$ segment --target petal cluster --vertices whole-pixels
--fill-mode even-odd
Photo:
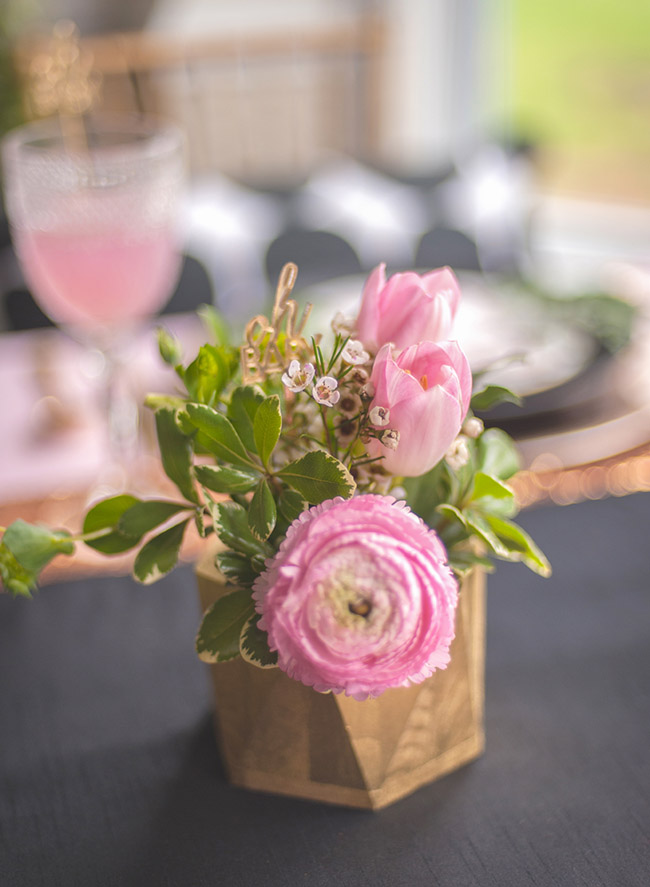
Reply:
[[[289,676],[320,691],[343,692],[358,699],[378,695],[388,688],[418,683],[448,663],[458,595],[456,580],[446,563],[446,552],[437,535],[402,503],[386,496],[363,495],[347,500],[333,498],[304,512],[291,526],[280,549],[253,586],[256,606],[262,617],[259,627],[268,632],[269,646],[278,652],[278,664]]]
[[[372,456],[384,456],[383,467],[392,474],[404,476],[418,476],[430,470],[441,460],[458,435],[469,408],[472,386],[471,370],[467,358],[456,342],[437,343],[426,341],[406,348],[395,358],[390,345],[383,346],[376,357],[371,378],[374,394],[369,413],[370,417],[388,413],[390,428],[399,432],[399,445],[395,448],[387,448],[377,439],[370,440],[366,447]]]
[[[380,264],[369,276],[363,290],[361,306],[356,325],[358,335],[365,345],[377,348],[391,341],[398,350],[423,340],[440,341],[449,339],[460,300],[460,289],[454,273],[447,267],[436,269],[424,275],[413,272],[397,273],[386,280],[385,264]]]

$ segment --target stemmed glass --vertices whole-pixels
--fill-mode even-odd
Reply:
[[[126,465],[134,456],[137,437],[137,407],[125,394],[123,356],[136,331],[164,305],[173,291],[181,261],[177,220],[184,179],[183,136],[174,127],[146,118],[98,117],[87,121],[83,142],[71,145],[56,118],[25,125],[4,138],[2,153],[6,206],[16,252],[32,295],[48,316],[80,342],[100,352],[104,359],[104,382],[113,467]]]

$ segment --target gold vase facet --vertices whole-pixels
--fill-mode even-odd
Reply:
[[[462,582],[450,665],[418,685],[389,690],[377,698],[360,702],[340,694],[322,694],[287,677],[280,669],[259,669],[239,659],[210,666],[215,691],[215,717],[218,741],[230,781],[241,787],[367,809],[379,809],[480,756],[484,747],[485,572],[476,569]],[[220,596],[232,590],[215,567],[213,551],[200,560],[196,570],[202,607],[206,609]]]

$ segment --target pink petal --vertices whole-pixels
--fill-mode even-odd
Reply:
[[[381,263],[369,275],[363,289],[360,309],[356,324],[359,337],[365,344],[373,345],[378,344],[377,337],[377,328],[379,317],[379,299],[386,282],[385,263]]]

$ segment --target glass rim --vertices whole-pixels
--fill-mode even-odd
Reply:
[[[94,157],[114,158],[121,162],[129,158],[140,160],[148,157],[157,158],[183,150],[185,141],[184,132],[180,126],[164,118],[149,114],[124,114],[103,112],[91,115],[86,119],[86,130],[90,143],[74,150],[66,142],[62,122],[59,117],[50,117],[28,122],[10,131],[2,138],[0,146],[5,159],[12,155],[48,159],[65,157],[71,160],[81,161],[85,158]]]

